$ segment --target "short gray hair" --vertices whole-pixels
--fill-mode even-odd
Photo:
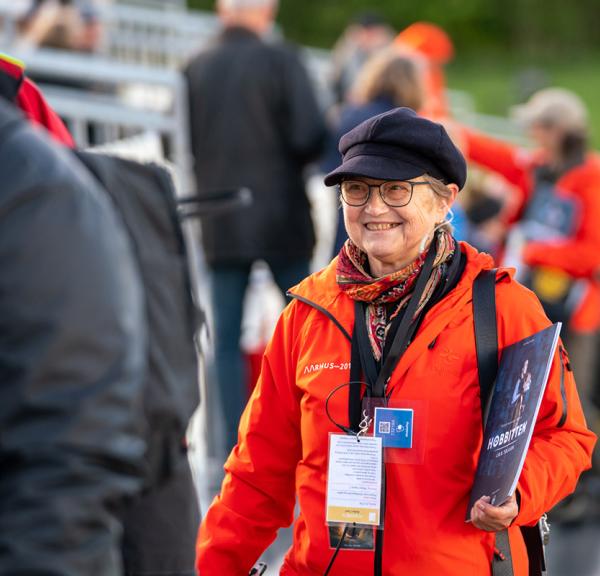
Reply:
[[[278,0],[218,0],[219,6],[224,9],[233,11],[238,10],[255,8],[270,7],[276,8],[278,4]]]

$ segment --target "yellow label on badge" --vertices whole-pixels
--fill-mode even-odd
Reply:
[[[379,510],[376,508],[371,509],[365,508],[351,508],[340,506],[329,506],[327,510],[327,518],[328,522],[336,522],[351,523],[371,525],[379,525]]]

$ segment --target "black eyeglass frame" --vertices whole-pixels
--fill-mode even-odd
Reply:
[[[396,208],[408,205],[412,199],[415,186],[424,184],[431,185],[429,181],[396,180],[387,180],[380,184],[369,184],[360,180],[344,180],[339,185],[340,196],[344,203],[352,207],[360,207],[366,205],[370,198],[372,188],[379,188],[379,194],[382,200],[387,206]],[[410,184],[410,194],[407,201],[401,204],[392,204],[386,200],[384,192],[381,190],[383,185],[397,183]],[[344,182],[358,182],[367,186],[368,188],[368,192],[364,201],[359,204],[350,203],[344,196],[342,189]]]

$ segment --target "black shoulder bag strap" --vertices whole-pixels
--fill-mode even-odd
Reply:
[[[480,394],[483,426],[485,426],[491,394],[498,369],[498,349],[495,292],[496,270],[483,270],[474,281],[473,290],[473,308],[476,350],[480,389]],[[493,576],[514,576],[509,539],[507,529],[496,533],[496,550],[493,557],[492,572]]]
[[[487,416],[487,410],[498,368],[498,353],[495,290],[496,269],[491,270],[482,270],[473,283],[473,308],[476,350],[480,389],[482,420],[484,427]]]
[[[473,290],[473,309],[476,349],[480,388],[482,416],[482,421],[485,426],[493,385],[498,369],[498,354],[495,291],[496,275],[496,269],[491,270],[483,270],[474,281]],[[529,561],[529,576],[541,576],[546,573],[543,544],[541,534],[538,526],[520,528],[526,545]],[[497,551],[494,555],[493,566],[493,576],[513,576],[513,565],[507,529],[496,534],[496,545]]]

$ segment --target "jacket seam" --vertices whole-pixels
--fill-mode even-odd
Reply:
[[[350,335],[335,316],[325,308],[308,299],[298,295],[291,292],[287,292],[287,296],[302,302],[311,307],[322,313],[333,322],[336,326],[342,333],[349,342],[351,342],[352,338]]]

